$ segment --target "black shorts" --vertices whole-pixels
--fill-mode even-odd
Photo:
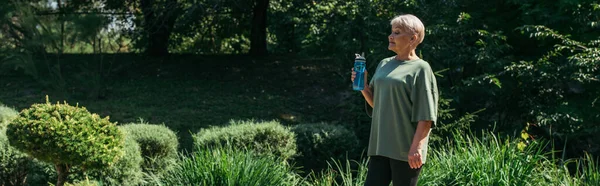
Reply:
[[[370,156],[370,160],[369,160],[367,177],[365,182],[365,186],[388,186],[392,182],[394,186],[417,186],[418,178],[422,168],[414,169],[410,168],[408,162],[392,159],[386,157],[380,156]]]

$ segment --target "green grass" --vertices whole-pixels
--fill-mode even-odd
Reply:
[[[501,137],[489,132],[485,132],[478,138],[468,133],[455,133],[449,140],[447,144],[440,147],[431,149],[428,159],[428,163],[424,166],[419,179],[419,185],[428,186],[445,185],[489,185],[508,186],[517,185],[521,186],[532,185],[560,185],[567,186],[590,185],[600,185],[600,172],[598,166],[598,161],[589,156],[578,159],[573,159],[563,162],[548,157],[543,153],[544,143],[532,143],[523,149],[517,148],[518,141],[505,137]],[[353,186],[363,185],[366,177],[367,160],[363,159],[361,162],[348,160],[343,163],[339,161],[335,161],[324,170],[318,173],[313,172],[306,177],[300,185],[315,186]],[[570,171],[569,166],[576,167]]]
[[[523,149],[519,149],[517,141],[485,132],[479,137],[474,137],[470,134],[460,133],[456,132],[448,142],[448,144],[434,149],[428,156],[428,162],[424,167],[420,181],[424,185],[580,185],[584,182],[570,175],[566,163],[561,166],[557,165],[558,161],[548,158],[544,152],[544,143],[531,143]]]
[[[364,159],[360,161],[350,160],[341,161],[339,160],[331,159],[331,160],[326,169],[325,169],[320,172],[312,172],[298,185],[309,186],[360,186],[364,185],[367,173],[368,167],[368,159]]]
[[[149,185],[203,185],[207,186],[218,185],[228,186],[247,185],[275,186],[296,185],[299,179],[290,166],[276,156],[262,156],[252,152],[225,146],[226,147],[215,147],[208,149],[201,149],[190,154],[190,156],[182,156],[174,170],[170,171],[160,178],[155,177],[150,181]]]

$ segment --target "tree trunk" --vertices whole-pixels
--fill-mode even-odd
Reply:
[[[266,29],[267,25],[267,12],[269,5],[269,0],[256,0],[256,3],[253,9],[253,17],[251,35],[250,41],[251,40],[250,54],[256,56],[265,56],[267,53],[267,41],[266,43],[267,35]]]
[[[65,23],[64,16],[63,7],[61,1],[62,0],[58,0],[57,2],[58,8],[61,13],[59,16],[59,21],[61,22],[60,39],[60,47],[57,48],[59,49],[58,53],[61,54],[64,52],[65,30]]]
[[[69,168],[68,165],[64,164],[56,164],[55,167],[57,171],[58,177],[57,181],[56,186],[62,186],[66,183],[69,172]]]
[[[149,55],[154,56],[164,56],[168,55],[169,38],[174,26],[176,20],[181,12],[178,2],[173,0],[166,1],[162,6],[156,6],[157,1],[153,0],[140,0],[141,7],[144,17],[144,30],[147,35],[147,46],[146,51]]]

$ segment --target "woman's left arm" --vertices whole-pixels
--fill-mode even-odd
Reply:
[[[420,148],[423,143],[425,143],[425,139],[430,131],[432,125],[432,121],[427,121],[423,120],[418,122],[416,132],[415,132],[409,153],[408,158],[409,156],[408,162],[411,168],[416,169],[416,168],[420,168],[422,165],[421,150]]]

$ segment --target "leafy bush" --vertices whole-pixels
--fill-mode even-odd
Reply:
[[[25,154],[10,146],[7,138],[5,129],[0,129],[0,185],[23,185],[26,181],[28,170],[27,171],[28,166],[31,162],[31,158],[30,158]]]
[[[297,185],[298,177],[294,174],[292,169],[278,157],[270,156],[263,156],[251,151],[244,150],[229,146],[225,147],[213,146],[209,148],[200,147],[188,157],[182,156],[176,168],[165,174],[162,180],[155,179],[155,185],[255,185],[268,186]]]
[[[6,134],[6,129],[0,129],[0,185],[45,185],[51,181],[57,181],[50,178],[56,177],[55,172],[50,164],[39,161],[27,156],[27,155],[10,146]]]
[[[144,162],[142,165],[142,170],[149,173],[162,174],[172,167],[173,161],[177,160],[178,147],[179,143],[176,134],[168,128],[162,125],[147,124],[142,121],[140,124],[131,124],[120,126],[121,129],[125,131],[139,144]]]
[[[8,125],[10,121],[18,116],[18,112],[11,108],[4,105],[0,104],[0,129],[4,128]]]
[[[124,151],[124,156],[121,158],[112,166],[101,169],[90,170],[85,172],[81,171],[77,174],[72,176],[74,177],[70,180],[76,180],[85,181],[86,179],[85,175],[87,174],[88,178],[95,180],[100,183],[104,185],[119,185],[126,186],[139,185],[142,180],[142,170],[141,168],[143,161],[142,155],[140,147],[133,137],[123,130],[125,137],[125,141],[123,149]]]
[[[57,185],[61,185],[66,181],[66,177],[69,173],[69,167],[78,166],[84,167],[84,169],[96,169],[113,165],[116,160],[122,156],[123,139],[123,135],[118,129],[115,124],[110,122],[108,117],[102,118],[96,114],[91,114],[85,107],[71,106],[66,103],[62,104],[52,104],[48,102],[44,104],[34,104],[29,108],[22,111],[7,127],[7,134],[10,145],[42,161],[55,164],[57,169],[58,177]]]
[[[351,131],[342,126],[321,123],[319,124],[301,124],[293,127],[292,130],[296,136],[296,142],[298,150],[298,157],[294,159],[306,170],[321,169],[327,167],[327,160],[333,159],[336,160],[342,160],[346,158],[352,159],[357,158],[358,150],[358,140],[355,134]]]
[[[245,121],[239,122],[231,121],[229,126],[223,127],[215,127],[208,129],[203,129],[193,136],[195,147],[209,147],[222,145],[233,146],[231,147],[256,151],[261,154],[270,155],[274,155],[286,160],[292,157],[296,154],[296,146],[294,134],[287,128],[275,121],[256,123],[252,121]]]

